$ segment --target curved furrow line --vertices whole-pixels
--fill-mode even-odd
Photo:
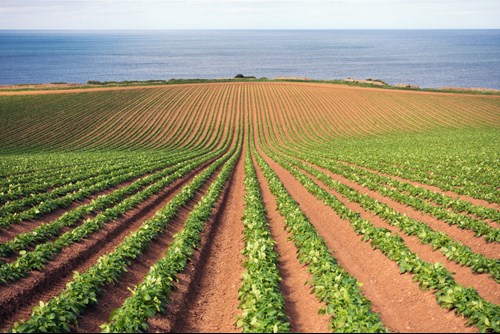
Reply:
[[[481,328],[493,328],[489,326],[496,327],[498,324],[492,318],[494,315],[496,308],[493,304],[487,302],[478,295],[476,291],[469,289],[457,284],[449,273],[441,265],[440,269],[435,266],[433,267],[440,270],[433,274],[438,275],[444,275],[442,278],[446,284],[440,284],[430,283],[425,276],[420,276],[419,279],[420,284],[429,287],[428,283],[431,284],[432,288],[438,290],[438,294],[436,298],[440,304],[447,308],[449,307],[450,303],[456,307],[459,312],[468,316],[471,322],[472,321]],[[288,172],[294,171],[292,175],[298,179],[312,194],[322,199],[329,205],[342,215],[342,217],[349,218],[352,224],[358,224],[356,216],[352,216],[351,211],[336,199],[332,202],[334,198],[328,199],[329,194],[322,190],[306,176],[296,169],[289,167],[274,154],[270,154],[269,148],[267,148],[267,153],[271,155],[275,161],[281,164],[281,168],[287,167]],[[461,294],[471,294],[467,298],[473,303],[478,302],[485,303],[489,307],[488,315],[484,315],[479,311],[471,312],[466,305],[462,304],[451,297],[450,302],[447,298],[451,294],[452,296],[454,291]],[[369,239],[372,239],[383,252],[392,259],[397,262],[400,267],[404,265],[404,260],[402,263],[400,258],[393,259],[395,253],[387,253],[392,246],[389,247],[380,243],[383,240],[377,241],[376,231],[384,232],[376,227],[373,231],[374,235],[370,235]],[[367,225],[364,228],[363,225],[369,222],[365,221],[359,220],[360,225],[353,225],[357,233],[365,235],[374,227],[367,227],[373,225]],[[404,271],[409,271],[421,275],[423,274],[418,272],[424,268],[416,269],[411,267],[405,267]],[[408,256],[416,256],[412,253],[406,247],[406,251],[402,240],[399,250],[413,255]],[[416,257],[414,261],[424,264],[424,267],[429,265]],[[452,290],[448,291],[448,284],[455,286]],[[268,145],[265,141],[261,141],[261,145]],[[266,140],[267,136],[263,136],[260,140]],[[277,169],[278,164],[274,163]],[[483,316],[487,316],[485,321]],[[397,242],[395,238],[393,242]]]
[[[101,138],[104,136],[109,136],[109,134],[113,129],[122,127],[124,122],[135,115],[138,112],[144,109],[156,100],[156,98],[160,92],[152,89],[140,89],[135,91],[138,94],[136,98],[129,102],[117,100],[110,109],[110,113],[105,117],[97,119],[96,124],[89,123],[87,127],[82,129],[81,135],[77,137],[75,141],[70,144],[78,149],[91,149],[97,146],[91,144],[103,139]],[[81,110],[90,117],[94,114],[91,110]]]
[[[205,172],[199,175],[205,175],[202,177],[198,176],[193,179],[194,180],[199,180],[195,183],[199,185],[195,187],[184,187],[182,191],[177,194],[175,198],[179,198],[179,200],[175,201],[173,199],[169,202],[178,203],[176,204],[172,204],[177,206],[178,207],[184,200],[180,201],[179,203],[180,198],[186,198],[187,194],[192,194],[192,195],[188,195],[190,199],[193,194],[194,195],[196,188],[202,185],[204,181],[203,180],[209,177],[216,168],[228,158],[224,158],[225,159],[220,159],[218,160],[219,162],[215,164],[212,164],[210,168],[205,170]],[[127,225],[122,223],[123,224],[120,224],[122,230],[124,230]],[[229,151],[226,155],[226,157],[231,153]],[[173,209],[169,211],[173,213]],[[231,137],[227,137],[228,140]],[[180,194],[185,194],[183,195],[178,195]],[[178,184],[182,184],[182,182]],[[192,174],[191,174],[191,175],[195,176]],[[164,194],[167,195],[167,194],[168,193]],[[159,200],[155,201],[158,202],[158,201]],[[161,202],[164,203],[166,202]],[[175,211],[177,210],[176,208]],[[143,225],[146,226],[148,225]],[[69,317],[68,320],[70,319]]]
[[[166,101],[161,104],[158,109],[154,113],[156,114],[154,119],[148,123],[149,129],[143,132],[142,137],[133,141],[137,147],[142,147],[147,148],[148,144],[156,140],[160,137],[159,133],[164,129],[164,125],[167,120],[172,117],[172,114],[181,109],[190,109],[184,106],[191,95],[195,87],[191,87],[190,89],[178,90],[181,95],[170,96],[170,101]]]
[[[356,211],[367,217],[377,218],[370,221],[396,232],[402,236],[405,241],[409,240],[413,245],[414,249],[419,249],[430,258],[439,259],[433,262],[443,262],[447,268],[453,268],[453,273],[461,272],[457,279],[477,289],[486,299],[496,303],[500,302],[500,297],[495,290],[496,285],[494,280],[483,277],[478,277],[454,264],[452,262],[468,259],[472,257],[485,264],[491,262],[491,267],[482,267],[484,271],[495,270],[498,266],[498,262],[494,260],[489,260],[472,252],[461,244],[453,240],[444,234],[438,233],[424,223],[401,215],[390,206],[374,200],[372,194],[362,195],[352,188],[346,187],[334,180],[334,175],[320,168],[314,168],[298,161],[288,161],[291,165],[301,170],[316,183],[323,183],[326,189],[352,210]],[[468,265],[474,268],[480,268],[480,264],[472,261]],[[442,245],[434,244],[434,237],[439,237]],[[492,250],[489,254],[496,258],[498,251]],[[437,248],[444,254],[438,255],[432,252]],[[454,255],[453,248],[462,249]],[[418,244],[433,244],[426,248]],[[414,236],[414,240],[407,238],[406,234]],[[491,251],[491,246],[486,249]],[[427,240],[425,234],[428,234]],[[498,272],[496,275],[498,280]]]
[[[188,149],[197,138],[206,137],[204,130],[210,118],[214,117],[214,113],[210,105],[214,102],[212,101],[221,95],[223,91],[221,86],[212,90],[208,90],[205,95],[201,96],[195,105],[194,110],[190,108],[189,117],[184,117],[183,122],[179,125],[180,133],[174,137],[174,139],[170,144],[172,148],[179,149]]]
[[[88,100],[80,102],[80,98],[84,95],[65,95],[63,94],[59,95],[55,95],[50,97],[42,96],[32,96],[27,98],[32,101],[49,99],[53,100],[48,105],[45,103],[38,103],[32,110],[30,107],[30,114],[36,113],[37,117],[33,117],[31,121],[29,117],[19,117],[20,115],[16,115],[16,120],[26,120],[27,124],[23,122],[19,125],[6,123],[10,125],[10,127],[7,132],[8,135],[7,140],[16,138],[17,137],[12,135],[19,131],[20,127],[24,128],[23,136],[25,141],[28,143],[32,141],[29,136],[36,136],[35,140],[40,140],[40,134],[44,128],[38,130],[37,126],[44,126],[50,118],[52,122],[54,118],[54,114],[63,113],[62,117],[67,117],[69,116],[67,112],[68,108],[67,104],[70,103],[82,107],[91,106],[94,101]],[[12,108],[18,114],[22,111],[16,108]],[[26,101],[25,97],[15,97],[18,99]],[[52,111],[49,113],[44,113],[45,108]],[[103,105],[107,101],[102,101]],[[8,131],[13,131],[13,133],[9,133]],[[59,100],[64,99],[64,101]]]
[[[165,157],[156,159],[143,161],[136,159],[133,166],[130,161],[123,164],[113,164],[111,168],[107,168],[99,167],[98,169],[92,170],[88,173],[68,180],[62,186],[48,186],[44,185],[44,188],[34,190],[29,184],[24,190],[31,196],[24,196],[18,199],[10,200],[4,203],[0,208],[0,218],[4,217],[8,214],[16,212],[20,212],[36,205],[43,201],[47,201],[53,199],[61,197],[69,193],[73,193],[82,188],[86,188],[92,185],[114,177],[123,175],[132,172],[136,169],[140,169],[150,165],[154,165],[165,161]]]
[[[122,121],[121,126],[111,131],[104,129],[108,133],[100,134],[100,138],[94,141],[93,146],[100,146],[106,149],[114,149],[118,150],[125,149],[134,149],[138,138],[148,131],[154,123],[151,122],[151,118],[157,116],[157,112],[166,100],[175,101],[180,93],[184,91],[166,90],[156,96],[147,107],[135,110],[133,116]]]
[[[184,166],[194,162],[204,154],[193,154],[191,155],[184,155],[175,159],[169,159],[168,166],[158,171],[151,173],[145,176],[141,175],[138,179],[112,192],[107,193],[95,198],[87,203],[79,206],[72,210],[69,210],[55,220],[38,226],[22,233],[18,233],[14,238],[4,241],[0,245],[0,254],[5,257],[14,251],[20,251],[26,249],[26,247],[34,245],[41,241],[57,236],[60,231],[78,224],[86,217],[90,215],[95,215],[129,196],[134,194],[164,177],[172,174]]]
[[[103,99],[104,104],[98,109],[93,109],[92,102],[93,100],[88,98],[88,93],[79,94],[88,101],[88,108],[85,104],[83,110],[79,103],[75,103],[76,109],[67,108],[61,111],[63,113],[60,119],[54,121],[52,118],[48,124],[49,120],[40,122],[45,126],[44,130],[35,131],[34,134],[39,138],[32,138],[42,143],[34,147],[43,147],[54,142],[53,137],[54,134],[60,134],[60,136],[56,142],[58,145],[53,147],[64,147],[63,143],[79,137],[79,134],[88,132],[87,128],[94,126],[94,122],[109,115],[113,110],[108,107],[109,100]],[[92,121],[92,122],[84,123],[78,122],[81,119],[79,111],[89,109],[94,111],[92,113],[94,117],[88,120]],[[122,93],[114,98],[121,100],[125,98],[125,102],[131,100],[126,100],[134,95]],[[74,124],[73,130],[77,130],[70,133],[65,131],[61,134],[59,129],[66,129],[68,124]],[[48,130],[50,130],[44,137],[40,138],[39,133],[45,134]],[[67,109],[72,110],[72,112],[68,113]],[[77,122],[75,124],[75,118]]]
[[[194,85],[181,101],[177,101],[166,113],[162,123],[160,125],[154,141],[152,141],[143,147],[150,149],[158,149],[171,148],[172,144],[171,140],[176,138],[181,130],[181,126],[179,126],[178,122],[183,120],[183,116],[191,111],[194,105],[199,102],[200,99],[208,94],[208,91],[202,90],[202,87],[198,87]],[[176,132],[173,132],[174,128]]]
[[[194,105],[190,109],[187,117],[183,117],[180,124],[178,126],[179,132],[175,135],[172,136],[173,140],[169,144],[170,147],[178,149],[184,147],[189,138],[193,139],[193,134],[203,135],[199,129],[201,125],[201,121],[208,113],[213,111],[205,107],[211,102],[211,101],[214,94],[221,93],[221,87],[217,87],[212,90],[207,89],[197,96]]]
[[[113,148],[125,142],[125,139],[135,134],[140,129],[137,129],[138,124],[149,115],[150,110],[155,108],[161,102],[163,97],[170,94],[172,90],[157,90],[155,94],[148,103],[142,103],[136,108],[127,113],[123,117],[120,112],[116,114],[120,116],[117,122],[110,122],[109,127],[104,128],[95,136],[90,140],[92,141],[85,145],[96,147],[102,147],[105,149]],[[133,142],[127,142],[128,149]]]

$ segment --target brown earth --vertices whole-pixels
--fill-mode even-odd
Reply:
[[[261,188],[262,197],[265,205],[270,228],[273,239],[276,241],[276,250],[279,255],[279,271],[282,278],[281,286],[281,290],[285,298],[285,311],[292,326],[291,331],[299,333],[316,333],[329,332],[329,316],[317,313],[320,309],[326,307],[311,292],[311,287],[305,283],[313,277],[307,272],[307,267],[301,264],[296,257],[297,249],[291,240],[288,239],[290,235],[286,232],[283,218],[279,213],[277,209],[277,203],[275,198],[270,191],[268,184],[263,175],[261,170],[255,165],[258,178]]]
[[[78,201],[72,202],[70,206],[66,208],[60,208],[37,219],[29,220],[24,220],[18,223],[13,224],[7,229],[0,229],[0,243],[4,243],[12,239],[19,234],[29,232],[37,227],[54,221],[61,217],[65,213],[77,208],[77,207],[91,203],[96,197],[107,195],[121,188],[128,186],[139,179],[152,174],[153,173],[146,173],[130,180],[119,184],[102,191],[95,193],[84,199]],[[84,218],[88,218],[95,215],[89,215]]]
[[[482,297],[491,302],[496,304],[500,304],[500,286],[487,274],[474,274],[470,269],[447,259],[443,254],[438,251],[433,251],[432,246],[422,244],[416,236],[408,236],[399,230],[400,229],[387,223],[380,217],[365,210],[357,203],[351,202],[346,198],[337,192],[330,189],[320,181],[306,172],[303,172],[310,177],[318,184],[341,201],[346,207],[355,212],[360,213],[361,217],[371,222],[374,226],[389,229],[395,234],[400,236],[411,251],[415,253],[423,260],[427,262],[434,263],[441,262],[450,272],[454,273],[455,280],[466,287],[471,287],[477,291]]]
[[[475,237],[473,231],[458,228],[454,225],[450,225],[445,222],[430,215],[419,211],[411,207],[393,200],[378,193],[349,180],[343,176],[335,174],[325,169],[316,167],[328,175],[333,179],[363,194],[365,194],[382,203],[387,205],[402,214],[416,220],[424,222],[435,230],[444,232],[453,239],[459,241],[468,247],[473,251],[484,255],[491,258],[500,258],[500,244],[494,243],[487,243],[483,238]]]
[[[411,180],[381,172],[367,167],[358,165],[344,161],[338,161],[350,166],[362,169],[378,175],[389,177],[401,182],[406,183],[419,187],[427,189],[440,194],[445,195],[449,197],[456,198],[466,201],[478,206],[482,206],[487,208],[491,208],[496,210],[500,210],[500,205],[496,203],[491,203],[484,200],[478,199],[468,196],[455,193],[451,191],[447,191],[443,190],[438,187],[421,183]]]
[[[129,148],[131,143],[139,143],[136,147],[190,149],[208,136],[211,143],[218,128],[234,135],[239,126],[251,125],[264,142],[278,144],[291,147],[334,138],[368,135],[382,136],[389,131],[422,131],[440,126],[485,125],[500,126],[499,97],[457,94],[391,90],[312,83],[255,83],[250,82],[156,86],[107,87],[17,92],[0,91],[0,95],[87,93],[89,98],[98,97],[93,91],[122,90],[110,103],[101,97],[98,113],[90,107],[74,111],[71,105],[52,120],[46,112],[42,121],[33,119],[26,123],[12,118],[9,125],[6,143],[16,145],[16,139],[10,137],[21,131],[26,135],[22,140],[52,144],[52,139],[62,147],[95,148]],[[264,155],[332,252],[341,266],[362,283],[362,292],[372,303],[372,310],[380,314],[383,322],[393,332],[477,332],[476,328],[466,326],[465,319],[439,307],[432,292],[420,290],[410,274],[400,274],[397,265],[378,250],[374,250],[354,232],[348,221],[342,219],[330,208],[310,194],[291,174]],[[241,156],[235,171],[202,236],[201,246],[181,275],[166,314],[149,319],[150,331],[200,332],[209,331],[239,332],[235,324],[238,313],[238,291],[243,270],[241,251],[243,247],[241,218],[244,205],[243,160]],[[100,256],[114,249],[131,231],[136,229],[179,191],[200,170],[197,170],[142,204],[122,218],[109,224],[90,238],[66,248],[40,271],[31,272],[27,278],[0,287],[0,329],[6,330],[16,321],[27,318],[35,305],[60,293],[71,279],[73,270],[84,271],[94,264]],[[275,201],[261,172],[257,167],[271,233],[276,242],[286,311],[295,332],[328,332],[328,317],[316,312],[323,306],[304,283],[311,277],[307,267],[297,262],[295,245],[289,239]],[[113,286],[106,287],[97,304],[80,317],[75,331],[95,331],[130,294],[128,288],[140,282],[152,264],[164,254],[173,236],[181,228],[194,201],[183,212]],[[486,275],[473,275],[468,268],[457,265],[412,237],[405,236],[397,229],[331,190],[346,206],[377,226],[387,228],[403,238],[408,247],[426,261],[443,263],[461,284],[475,288],[484,298],[495,303],[500,301],[498,284]],[[475,237],[472,232],[453,227],[438,219],[391,200],[330,172],[331,177],[381,202],[410,217],[421,221],[470,247],[473,251],[497,259],[500,247]],[[23,231],[27,231],[49,219],[57,218],[65,210],[59,210],[38,221],[20,223],[7,233],[0,231],[0,241],[5,241]],[[429,187],[435,191],[485,206],[484,202]],[[63,134],[59,127],[73,117],[78,124]],[[125,90],[134,90],[138,93],[124,103]]]
[[[144,277],[155,263],[164,256],[170,245],[173,240],[173,236],[180,231],[193,208],[201,199],[208,189],[210,184],[216,179],[216,173],[210,177],[209,181],[204,183],[191,200],[179,210],[175,218],[169,223],[164,231],[155,239],[151,241],[146,250],[127,267],[127,271],[122,274],[117,282],[111,285],[106,287],[98,297],[98,303],[90,308],[78,318],[78,324],[72,328],[72,332],[99,332],[99,326],[108,321],[112,311],[121,306],[125,299],[131,295],[131,289],[142,282]],[[154,215],[154,213],[163,207],[173,197],[170,197],[167,201],[163,201],[160,206],[149,211],[150,214],[141,221],[145,221]]]
[[[156,195],[142,203],[136,208],[126,213],[123,218],[111,222],[88,238],[67,247],[52,260],[47,263],[42,271],[33,271],[25,278],[4,286],[0,286],[0,330],[5,330],[11,326],[17,321],[28,318],[33,307],[37,305],[39,300],[47,301],[60,293],[71,279],[74,271],[83,272],[90,268],[97,260],[101,256],[111,251],[132,231],[136,229],[146,220],[153,216],[156,211],[160,209],[181,190],[182,186],[194,178],[200,169],[200,167],[183,178],[179,179]]]
[[[410,274],[400,274],[397,264],[386,257],[378,250],[374,250],[356,234],[348,222],[342,219],[327,206],[310,194],[304,188],[290,173],[266,156],[262,156],[276,172],[290,194],[298,203],[318,232],[333,252],[340,265],[363,284],[361,288],[364,294],[372,303],[373,311],[379,313],[383,322],[391,331],[404,332],[477,332],[477,329],[466,326],[466,320],[462,317],[457,317],[453,312],[443,309],[438,305],[432,292],[420,290]]]
[[[228,183],[222,201],[216,210],[216,214],[202,235],[201,247],[197,250],[194,258],[187,269],[182,275],[176,291],[171,296],[172,302],[168,307],[166,315],[158,315],[149,320],[149,332],[156,332],[201,333],[206,332],[242,332],[235,325],[239,311],[238,290],[241,284],[241,276],[243,272],[243,257],[241,252],[244,247],[243,240],[243,226],[241,219],[243,214],[244,180],[243,152],[236,165],[234,173]]]

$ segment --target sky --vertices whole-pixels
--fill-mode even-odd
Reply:
[[[140,29],[500,29],[500,0],[293,0],[289,1],[281,0],[0,0],[0,29],[47,29],[110,30],[121,29],[125,30]]]

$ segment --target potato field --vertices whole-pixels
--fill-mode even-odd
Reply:
[[[500,96],[396,90],[316,83],[279,81],[213,83],[39,91],[0,92],[0,330],[8,332],[500,332]]]

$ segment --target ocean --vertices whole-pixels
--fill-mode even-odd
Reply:
[[[120,31],[10,31],[2,30],[0,34],[0,84],[50,83],[55,82],[84,83],[90,80],[107,81],[142,80],[181,78],[230,78],[239,73],[261,77],[305,77],[313,79],[342,79],[348,77],[360,79],[380,79],[390,84],[405,83],[427,88],[450,87],[479,87],[500,89],[500,30],[210,30]]]

